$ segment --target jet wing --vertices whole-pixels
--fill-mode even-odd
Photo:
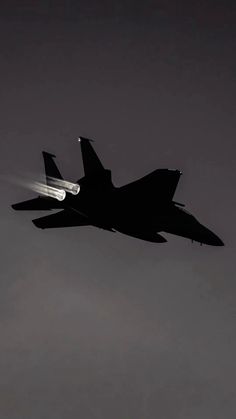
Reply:
[[[39,218],[32,220],[33,224],[37,227],[42,229],[55,228],[65,227],[80,226],[89,225],[88,221],[89,220],[78,213],[72,210],[64,210],[54,214]]]
[[[40,197],[36,198],[18,203],[12,205],[13,210],[49,210],[53,209],[60,208],[60,204],[58,201],[44,198]]]
[[[155,199],[155,201],[170,201],[172,200],[180,178],[181,172],[177,170],[162,169],[158,169],[153,172],[149,174],[138,180],[119,188],[121,194],[126,194],[132,200],[137,198],[139,199],[146,199],[149,201]]]

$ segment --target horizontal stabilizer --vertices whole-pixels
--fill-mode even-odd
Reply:
[[[48,210],[60,208],[60,203],[56,200],[46,199],[41,197],[37,197],[37,198],[25,201],[11,205],[14,210]]]
[[[88,225],[88,220],[84,217],[76,212],[69,210],[64,210],[54,214],[32,220],[33,224],[37,227],[42,229],[55,228],[66,227],[79,226],[83,226]]]

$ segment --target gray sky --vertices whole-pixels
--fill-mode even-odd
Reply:
[[[208,1],[189,7],[189,2],[147,1],[142,5],[137,2],[69,1],[32,6],[32,1],[2,2],[0,29],[1,121],[0,129],[1,197],[0,363],[0,417],[8,419],[76,419],[171,419],[175,418],[230,419],[236,417],[236,361],[235,209],[236,68],[235,54],[236,38],[235,22],[236,8],[232,2]],[[169,243],[162,245],[148,243],[89,227],[45,231],[37,230],[30,221],[42,213],[16,213],[10,208],[10,204],[33,197],[32,193],[6,181],[6,177],[29,173],[41,173],[43,169],[41,153],[43,149],[56,154],[58,164],[66,179],[75,180],[83,175],[79,146],[74,138],[81,135],[96,139],[95,147],[105,166],[113,170],[113,182],[120,186],[159,167],[179,168],[183,173],[175,198],[182,203],[226,242],[224,248],[201,247],[186,240],[165,234]]]

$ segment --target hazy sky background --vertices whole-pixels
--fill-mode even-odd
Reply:
[[[118,1],[77,1],[37,2],[24,0],[19,2],[0,2],[0,73],[1,77],[0,126],[1,191],[0,370],[0,417],[7,419],[177,419],[234,419],[236,415],[236,290],[235,277],[236,225],[235,221],[236,87],[236,4],[229,1]],[[76,180],[83,175],[80,148],[75,139],[80,135],[96,139],[94,145],[105,166],[113,170],[113,182],[118,186],[142,176],[159,167],[177,168],[184,172],[174,199],[181,202],[226,243],[224,248],[201,246],[188,240],[164,234],[169,242],[163,245],[149,243],[89,227],[42,231],[35,228],[30,220],[46,213],[18,213],[11,210],[10,204],[33,197],[32,193],[6,181],[7,177],[27,173],[43,173],[42,149],[55,153],[59,167],[67,180]]]

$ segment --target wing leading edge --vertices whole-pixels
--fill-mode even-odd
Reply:
[[[153,200],[153,196],[158,197],[158,200],[166,201],[170,201],[172,200],[178,184],[181,174],[180,170],[158,169],[153,172],[149,174],[138,180],[123,186],[119,188],[121,193],[130,196]]]

